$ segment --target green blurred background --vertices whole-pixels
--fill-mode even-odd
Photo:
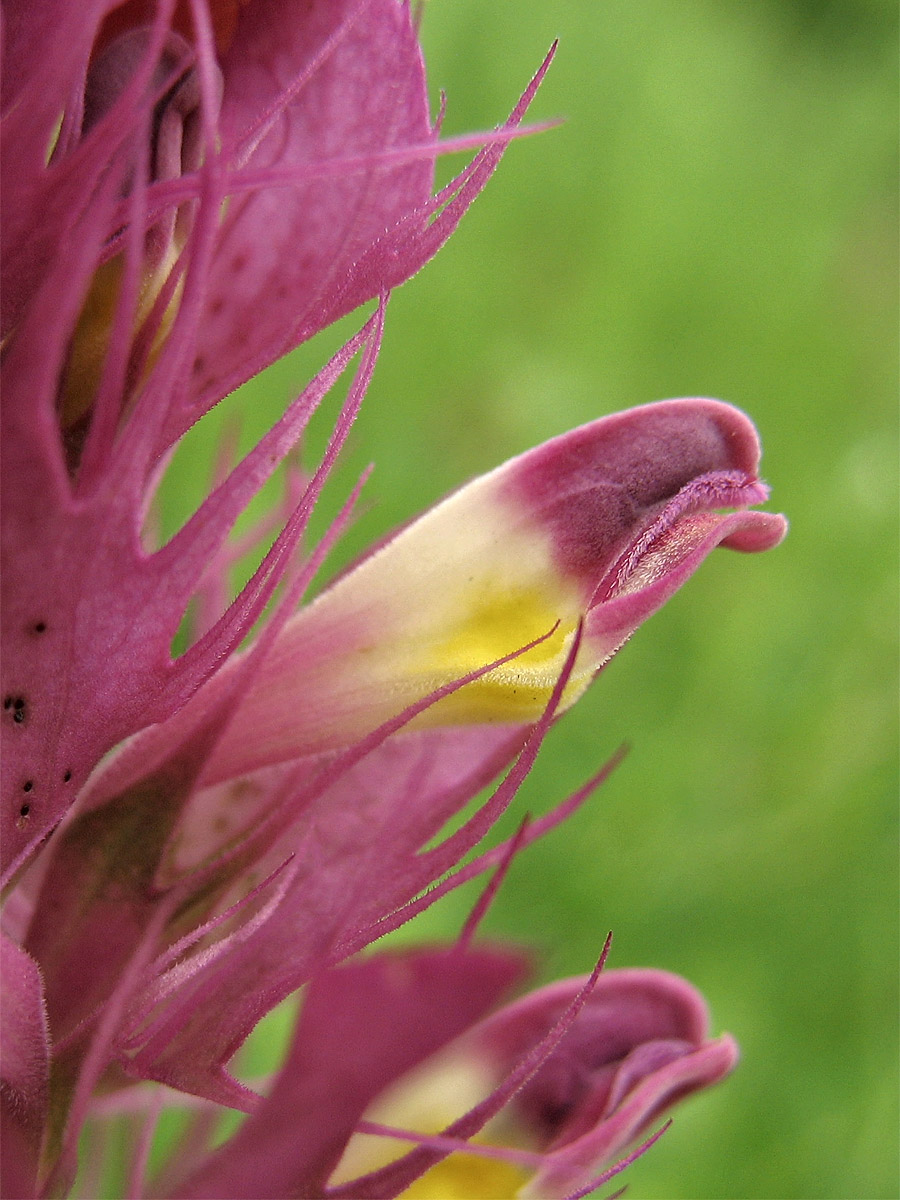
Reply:
[[[632,753],[582,813],[517,861],[484,929],[541,947],[543,978],[590,969],[608,929],[615,931],[612,965],[656,965],[684,973],[708,995],[715,1029],[734,1032],[745,1057],[731,1081],[683,1109],[663,1141],[627,1174],[631,1198],[897,1197],[896,326],[896,6],[888,0],[567,0],[552,6],[433,0],[424,14],[423,37],[433,93],[448,91],[446,134],[487,128],[503,117],[557,35],[560,50],[529,117],[564,117],[563,126],[511,146],[495,178],[441,255],[391,299],[382,356],[330,504],[370,459],[378,465],[366,493],[372,502],[334,560],[337,564],[468,477],[565,429],[616,409],[675,395],[715,395],[747,409],[761,429],[774,507],[789,514],[793,528],[784,546],[759,558],[717,552],[684,591],[647,625],[554,732],[501,833],[568,794],[626,739]],[[168,517],[198,497],[203,483],[192,455],[211,446],[226,412],[243,412],[247,445],[359,320],[356,316],[288,359],[213,416],[177,466]],[[417,938],[453,935],[474,897],[467,891],[434,910],[412,931]]]

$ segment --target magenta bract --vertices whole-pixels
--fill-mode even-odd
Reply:
[[[446,238],[499,161],[505,139],[490,144],[440,197],[429,194],[438,142],[428,111],[421,54],[408,7],[395,1],[302,4],[297,0],[261,0],[244,8],[224,50],[217,57],[204,4],[193,4],[193,44],[165,30],[163,6],[153,24],[113,37],[91,58],[109,4],[66,5],[19,6],[7,34],[8,115],[4,118],[3,534],[4,870],[22,862],[65,813],[93,766],[115,743],[176,711],[244,636],[268,600],[303,526],[299,519],[242,595],[192,650],[173,661],[169,650],[185,610],[241,510],[299,438],[310,414],[354,353],[368,344],[359,389],[370,372],[381,326],[371,324],[302,395],[266,441],[204,505],[176,539],[156,551],[144,545],[143,521],[158,479],[161,454],[222,395],[360,302],[383,294],[416,271]],[[536,80],[506,128],[515,128],[537,84]],[[30,53],[35,71],[22,74],[21,57]],[[46,56],[28,49],[45,40]]]

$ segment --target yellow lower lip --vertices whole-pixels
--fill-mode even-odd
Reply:
[[[413,669],[438,685],[464,676],[533,642],[539,643],[434,705],[419,721],[427,725],[473,722],[517,722],[537,719],[546,707],[564,664],[579,617],[573,596],[565,596],[561,587],[543,586],[514,587],[484,577],[457,596],[457,617],[445,636],[422,648],[424,653]],[[587,678],[570,681],[563,698],[563,707],[575,701],[587,684]]]

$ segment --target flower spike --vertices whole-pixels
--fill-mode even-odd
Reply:
[[[375,369],[390,290],[411,277],[450,236],[514,139],[542,127],[522,124],[556,51],[555,42],[505,121],[489,132],[440,141],[445,100],[432,120],[415,10],[409,0],[16,0],[4,5],[2,113],[2,437],[2,863],[6,892],[0,955],[3,983],[0,1119],[4,1195],[108,1194],[112,1119],[142,1117],[122,1155],[127,1195],[376,1197],[498,1193],[575,1200],[631,1162],[621,1157],[680,1096],[722,1078],[737,1058],[730,1038],[709,1039],[704,1003],[686,982],[653,970],[602,973],[610,939],[595,970],[495,1008],[532,965],[526,951],[478,945],[477,927],[513,858],[580,806],[617,762],[499,846],[479,846],[515,797],[551,727],[634,630],[680,587],[715,546],[762,551],[784,536],[784,518],[750,509],[766,500],[754,427],[742,413],[713,399],[671,400],[603,418],[551,440],[471,482],[388,538],[308,601],[305,594],[351,519],[367,470],[314,545],[300,547]],[[227,453],[207,496],[172,536],[155,527],[156,493],[175,445],[227,392],[366,301],[372,311],[241,461]],[[454,946],[352,958],[468,880],[497,869]],[[263,1017],[303,988],[301,1013],[286,1061],[269,1081],[243,1078],[238,1051]],[[298,463],[306,425],[345,371],[353,375],[319,463]],[[154,1178],[156,1115],[172,1103],[188,1109],[186,1136]],[[236,523],[280,467],[286,484],[283,502],[237,538]],[[446,1055],[462,1091],[438,1085],[434,1120],[390,1109],[398,1096],[416,1101],[446,1066]],[[437,155],[476,150],[458,176],[432,194]],[[225,1146],[213,1145],[222,1107],[250,1117]],[[259,562],[236,596],[229,573],[250,546]]]

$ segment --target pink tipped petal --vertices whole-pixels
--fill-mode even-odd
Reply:
[[[650,1130],[672,1106],[692,1094],[722,1081],[737,1065],[739,1052],[736,1042],[728,1034],[694,1048],[682,1044],[661,1042],[643,1047],[627,1059],[615,1080],[621,1094],[617,1101],[610,1098],[606,1112],[596,1125],[571,1141],[562,1142],[547,1154],[542,1168],[524,1191],[523,1196],[542,1199],[568,1196],[574,1186],[587,1179],[599,1164],[611,1164],[631,1145]]]
[[[767,498],[757,476],[759,448],[752,422],[734,408],[712,400],[666,401],[605,418],[546,443],[467,485],[407,527],[335,583],[287,625],[235,716],[230,737],[214,755],[205,775],[210,782],[268,764],[350,743],[407,705],[507,654],[515,657],[433,706],[418,719],[419,724],[516,723],[535,721],[547,703],[582,619],[585,636],[560,708],[571,705],[612,652],[688,578],[717,543],[758,551],[778,543],[786,527],[782,517],[742,510]],[[213,688],[225,684],[228,667]]]
[[[522,1194],[560,1200],[591,1179],[600,1167],[611,1163],[681,1099],[724,1078],[735,1066],[739,1054],[732,1038],[708,1039],[708,1014],[702,998],[684,979],[648,968],[606,971],[558,1049],[515,1098],[516,1113],[544,1155],[543,1165]],[[555,1021],[585,981],[573,978],[540,989],[490,1017],[470,1035],[472,1043],[502,1074]]]
[[[671,527],[683,514],[760,503],[768,494],[757,478],[760,450],[754,424],[739,410],[712,399],[685,399],[665,401],[611,415],[563,435],[508,464],[507,490],[512,502],[522,506],[534,522],[551,534],[553,554],[563,572],[579,579],[586,594],[593,596],[605,575],[657,531],[656,520]]]
[[[590,996],[605,965],[611,943],[610,934],[594,971],[586,977],[564,1007],[555,1014],[556,1020],[548,1030],[546,1026],[516,1062],[502,1063],[500,1081],[492,1091],[442,1131],[445,1139],[474,1138],[522,1088],[527,1086],[552,1058],[578,1018]],[[444,1144],[431,1146],[425,1141],[410,1153],[380,1169],[328,1190],[331,1196],[357,1200],[376,1200],[381,1197],[402,1195],[409,1184],[447,1156],[454,1142],[447,1140]],[[474,1031],[460,1039],[457,1048],[472,1044],[477,1055],[477,1035]],[[484,1082],[478,1063],[469,1062],[474,1076]]]
[[[586,638],[598,665],[602,665],[623,643],[639,625],[661,607],[699,567],[710,552],[720,544],[743,550],[756,551],[770,548],[782,540],[785,530],[783,517],[762,513],[736,513],[727,515],[709,514],[686,518],[648,545],[645,553],[635,559],[629,571],[616,581],[614,594],[590,609],[586,622]]]
[[[750,519],[736,526],[733,532],[729,532],[720,544],[728,548],[743,552],[754,553],[776,547],[785,538],[788,528],[787,520],[781,514],[754,513],[749,515]]]

